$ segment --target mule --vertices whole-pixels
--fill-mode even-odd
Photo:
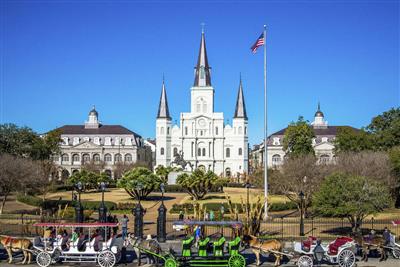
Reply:
[[[368,261],[368,257],[371,250],[377,250],[380,255],[380,257],[379,261],[387,260],[388,256],[387,255],[384,247],[385,241],[383,237],[378,235],[376,235],[372,237],[368,236],[364,236],[360,234],[356,235],[354,235],[353,238],[359,247],[361,247],[362,251],[362,256],[361,260],[366,262]]]
[[[276,260],[275,261],[275,265],[273,266],[279,266],[281,262],[283,255],[278,252],[282,252],[283,247],[281,242],[275,239],[267,240],[263,241],[258,239],[257,237],[250,235],[244,235],[242,241],[243,239],[243,243],[249,246],[256,257],[256,264],[258,267],[261,263],[260,258],[260,254],[267,254],[272,253],[274,256]]]
[[[142,252],[136,247],[140,247],[150,251],[155,254],[161,254],[161,247],[157,240],[151,239],[140,239],[136,238],[133,234],[128,234],[127,241],[128,239],[129,244],[131,244],[134,249],[135,253],[139,258]],[[153,262],[157,265],[159,261],[159,258],[152,255],[146,253],[146,255],[149,261],[149,263]]]
[[[23,238],[15,238],[13,237],[0,235],[0,242],[6,250],[9,258],[7,263],[11,264],[13,260],[12,252],[13,253],[14,251],[14,253],[22,251],[24,256],[24,258],[22,264],[26,264],[25,263],[29,264],[31,263],[32,253],[28,250],[32,247],[32,243],[30,240]]]

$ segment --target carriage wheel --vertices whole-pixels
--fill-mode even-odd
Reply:
[[[344,249],[338,256],[338,262],[340,267],[350,267],[354,266],[356,258],[354,252],[348,249]]]
[[[400,259],[400,248],[396,248],[392,249],[392,254],[395,259]]]
[[[300,267],[312,267],[313,265],[313,258],[307,255],[304,255],[300,257],[297,262],[297,266]]]
[[[42,251],[36,256],[36,260],[37,264],[41,267],[48,267],[51,263],[52,259],[50,254],[44,251]]]
[[[171,258],[167,258],[164,263],[164,267],[177,267],[178,265],[178,264],[175,259]]]
[[[246,262],[244,257],[242,255],[238,254],[237,255],[233,255],[229,258],[228,262],[228,266],[231,267],[244,267],[246,266]]]
[[[110,251],[109,250],[105,250],[105,251],[100,252],[98,256],[98,264],[102,267],[112,267],[114,266],[116,262],[116,258],[114,254]]]
[[[115,255],[116,259],[116,263],[119,263],[121,260],[122,254],[120,250],[121,249],[118,249],[116,254]]]

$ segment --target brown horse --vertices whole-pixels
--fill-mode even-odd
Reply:
[[[359,234],[354,236],[353,237],[358,246],[361,247],[362,251],[362,258],[361,260],[366,262],[368,261],[368,257],[371,250],[377,250],[380,255],[380,261],[385,260],[387,260],[387,255],[384,246],[385,242],[383,237],[381,236],[376,235],[372,236],[364,236]]]
[[[22,264],[25,264],[28,259],[27,265],[28,264],[30,264],[32,255],[31,256],[31,252],[27,249],[30,249],[32,245],[31,241],[27,239],[23,238],[12,238],[14,237],[0,235],[0,242],[2,245],[6,250],[9,257],[8,263],[12,263],[13,259],[12,254],[14,252],[18,252],[22,250],[24,257]]]
[[[250,235],[244,235],[242,241],[251,248],[256,257],[256,265],[258,266],[261,264],[260,259],[260,254],[267,254],[272,253],[275,257],[275,266],[279,266],[280,264],[281,258],[284,256],[280,253],[282,250],[282,243],[275,239],[262,241],[257,238],[257,237]]]

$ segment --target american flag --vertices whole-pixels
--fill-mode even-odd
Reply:
[[[257,51],[258,47],[262,46],[263,44],[264,46],[264,34],[262,33],[251,48],[253,54],[255,54]]]

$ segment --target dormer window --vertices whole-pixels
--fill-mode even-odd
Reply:
[[[322,140],[320,141],[324,142],[328,142],[328,138],[326,137],[322,137]]]
[[[79,144],[79,137],[74,137],[73,140],[73,145],[75,145]]]
[[[274,137],[273,140],[273,145],[278,146],[280,145],[280,138],[278,137]]]

